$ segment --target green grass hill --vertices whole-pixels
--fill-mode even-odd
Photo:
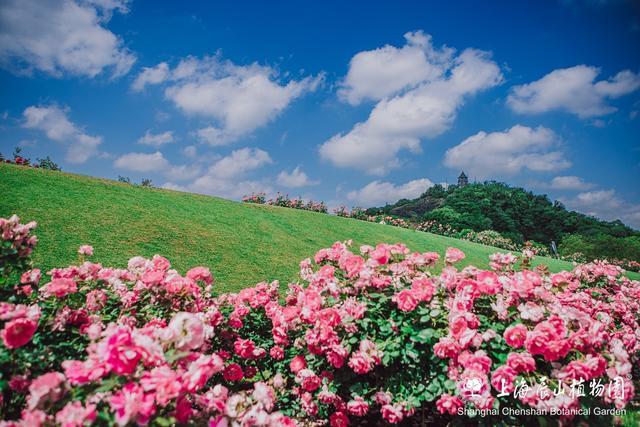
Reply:
[[[314,254],[317,250],[338,241],[353,239],[354,245],[401,242],[418,251],[436,251],[442,254],[449,246],[458,247],[466,253],[465,263],[486,268],[489,255],[498,249],[452,238],[329,215],[278,207],[244,204],[219,198],[160,189],[145,188],[103,179],[4,164],[0,164],[0,218],[17,213],[23,221],[37,220],[39,243],[34,259],[45,271],[77,262],[77,248],[82,244],[91,244],[96,251],[92,261],[115,266],[124,266],[130,257],[140,255],[148,257],[158,253],[168,258],[174,267],[183,273],[192,266],[201,265],[209,267],[214,273],[219,291],[235,290],[261,281],[278,279],[282,282],[297,280],[299,261]],[[547,264],[552,271],[572,268],[570,263],[540,257],[536,262]]]

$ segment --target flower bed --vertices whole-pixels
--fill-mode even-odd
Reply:
[[[249,196],[243,196],[242,201],[246,203],[263,204],[290,208],[295,209],[307,210],[322,213],[328,213],[327,207],[324,202],[316,202],[312,200],[304,201],[303,199],[299,198],[290,199],[288,195],[277,193],[276,199],[266,199],[266,193],[254,193]]]
[[[261,283],[234,294],[216,295],[213,276],[207,268],[195,267],[182,276],[162,256],[131,258],[126,269],[107,267],[85,260],[94,254],[90,245],[79,248],[80,264],[50,271],[47,278],[30,265],[29,256],[35,245],[34,223],[23,225],[14,217],[0,220],[2,239],[0,266],[2,340],[0,366],[3,377],[3,418],[19,420],[6,425],[34,426],[55,423],[73,427],[94,421],[107,425],[188,423],[216,425],[307,425],[327,423],[336,426],[427,421],[431,423],[468,422],[476,411],[485,411],[483,422],[521,425],[524,418],[504,414],[499,408],[539,410],[539,418],[526,417],[527,422],[588,419],[578,411],[582,408],[625,408],[636,397],[632,371],[640,353],[640,282],[627,279],[619,267],[600,262],[577,266],[573,271],[551,274],[543,268],[530,270],[530,253],[491,255],[491,270],[454,267],[465,255],[452,247],[444,255],[445,268],[438,274],[433,269],[439,253],[412,253],[403,244],[364,246],[353,252],[348,243],[337,243],[300,263],[301,283],[290,284],[282,299],[278,282]],[[585,387],[600,391],[597,395],[579,393]]]

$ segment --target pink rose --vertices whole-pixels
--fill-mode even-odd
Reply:
[[[389,261],[391,254],[389,250],[387,249],[386,245],[382,245],[380,244],[373,250],[369,252],[369,256],[373,259],[380,265],[384,265]]]
[[[361,396],[357,396],[347,403],[347,409],[350,414],[361,417],[367,414],[369,410],[369,405]]]
[[[155,367],[150,371],[145,372],[140,380],[140,384],[146,392],[153,391],[155,392],[155,401],[161,406],[165,406],[172,400],[178,396],[182,388],[180,379],[177,373],[167,366]]]
[[[201,281],[209,285],[213,283],[213,277],[209,269],[205,267],[196,267],[189,270],[186,275],[190,279],[196,281]]]
[[[81,245],[78,250],[78,254],[86,256],[92,256],[94,252],[94,250],[92,246],[88,245]]]
[[[321,384],[321,380],[314,372],[309,369],[302,369],[297,373],[296,377],[296,381],[301,384],[301,388],[305,391],[312,392],[318,389]]]
[[[510,353],[507,358],[506,364],[512,368],[518,373],[532,372],[536,370],[536,365],[535,361],[533,357],[526,353]]]
[[[14,349],[22,346],[28,343],[33,336],[37,328],[37,323],[35,320],[27,318],[18,318],[6,323],[4,329],[0,331],[0,335],[5,346],[10,349]]]
[[[26,272],[25,272],[21,275],[20,282],[22,284],[30,284],[37,285],[41,278],[41,270],[39,269],[33,269]]]
[[[41,406],[46,402],[55,402],[62,396],[65,378],[64,375],[58,372],[51,372],[42,375],[33,380],[29,387],[29,395],[27,399],[27,405],[29,410],[33,410]]]
[[[293,358],[290,363],[290,370],[294,373],[296,373],[303,369],[305,369],[307,365],[304,357],[299,355]]]
[[[153,267],[158,270],[165,271],[169,269],[170,267],[170,262],[165,258],[159,255],[154,255],[152,259]]]
[[[409,290],[405,289],[396,294],[392,297],[392,301],[395,302],[400,310],[407,312],[413,311],[417,307],[419,300],[415,298],[414,294]]]
[[[58,278],[53,280],[49,283],[43,286],[40,290],[41,294],[45,297],[55,296],[61,298],[68,294],[77,292],[77,285],[72,279],[66,278]]]
[[[419,300],[425,302],[430,301],[433,296],[435,292],[435,287],[431,279],[427,278],[421,278],[419,279],[414,279],[411,286],[411,290],[414,296]]]
[[[436,407],[441,414],[447,413],[451,415],[457,415],[458,409],[462,407],[463,403],[461,399],[456,396],[453,396],[449,394],[443,394],[436,403]]]
[[[282,347],[278,346],[275,346],[271,348],[269,352],[271,357],[276,360],[282,360],[284,357],[284,351]]]
[[[525,343],[526,338],[528,330],[523,324],[516,324],[518,325],[511,326],[506,329],[503,335],[507,344],[514,348],[518,348],[522,347]]]
[[[383,419],[392,424],[396,424],[402,421],[403,417],[403,411],[401,406],[397,404],[395,405],[387,404],[381,407],[381,412]]]
[[[449,264],[452,264],[460,261],[461,260],[465,258],[465,254],[460,250],[456,248],[451,248],[451,247],[446,250],[445,258],[445,262]]]
[[[87,310],[92,311],[99,311],[105,304],[107,300],[107,294],[103,290],[97,289],[99,290],[93,290],[87,293],[86,298],[86,306]]]
[[[460,346],[458,344],[453,338],[449,337],[441,337],[439,342],[435,344],[433,348],[435,355],[441,358],[451,358],[456,356],[461,350]]]
[[[382,406],[391,403],[393,397],[391,393],[389,392],[385,392],[379,391],[374,395],[374,399],[377,404]]]
[[[358,275],[364,266],[364,260],[361,256],[353,255],[348,257],[348,258],[344,264],[344,268],[347,273],[347,277],[353,277]]]
[[[57,423],[62,427],[81,427],[85,425],[90,424],[94,421],[97,415],[95,404],[88,404],[85,408],[80,401],[69,402],[62,410],[57,413],[55,418]]]
[[[204,342],[204,325],[201,319],[193,313],[179,312],[173,317],[168,326],[168,330],[170,334],[170,340],[174,343],[176,348],[180,350],[194,350],[202,346]]]
[[[129,424],[130,421],[135,421],[138,425],[143,425],[147,424],[151,417],[156,411],[153,394],[145,394],[141,386],[135,383],[128,383],[119,391],[112,395],[109,401],[110,407],[114,414],[117,423],[123,426]]]
[[[355,373],[360,374],[365,374],[372,370],[374,366],[374,361],[368,356],[364,353],[359,351],[354,353],[353,353],[348,363],[349,367],[353,369]]]

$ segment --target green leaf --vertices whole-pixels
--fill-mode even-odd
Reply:
[[[420,331],[416,334],[411,337],[411,340],[420,343],[426,343],[430,341],[433,337],[434,335],[434,330],[430,328],[428,328]]]

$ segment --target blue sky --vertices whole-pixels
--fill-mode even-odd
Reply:
[[[473,180],[496,179],[548,194],[576,210],[640,227],[640,54],[640,8],[631,1],[496,2],[490,7],[472,2],[282,2],[143,2],[116,0],[8,1],[0,3],[0,150],[6,157],[19,144],[30,158],[49,155],[67,171],[105,177],[151,178],[156,185],[236,199],[253,191],[282,192],[337,204],[370,206],[416,196],[433,183],[452,183],[463,168]]]

